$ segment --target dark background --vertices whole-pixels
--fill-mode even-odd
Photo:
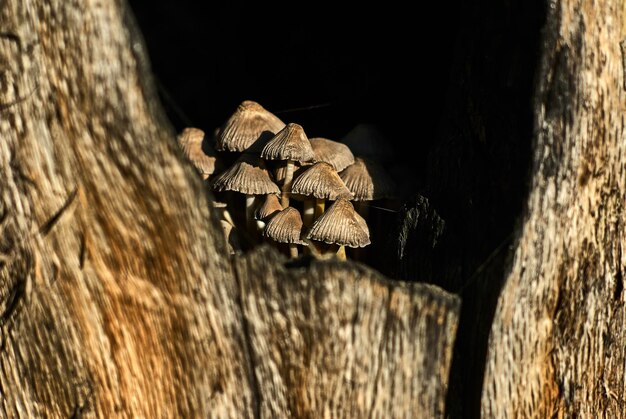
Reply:
[[[386,167],[402,188],[404,206],[396,213],[375,210],[378,222],[372,222],[372,245],[365,248],[372,256],[366,262],[390,278],[435,284],[463,298],[447,396],[446,418],[479,418],[483,376],[491,323],[521,220],[527,193],[534,129],[533,101],[547,7],[545,0],[485,0],[415,3],[416,12],[392,2],[352,8],[303,3],[295,11],[262,3],[251,5],[217,3],[202,6],[190,0],[174,2],[130,0],[147,42],[166,111],[177,130],[192,124],[209,132],[224,122],[242,100],[251,98],[286,121],[300,123],[310,137],[321,136],[339,140],[358,123],[375,123],[383,130],[395,159]],[[373,237],[379,229],[389,237]]]
[[[449,2],[431,2],[423,12],[415,13],[399,5],[373,7],[362,4],[355,8],[332,6],[317,2],[298,4],[298,9],[258,2],[247,5],[237,2],[158,1],[130,0],[131,5],[145,37],[154,71],[160,86],[163,103],[176,130],[192,125],[210,132],[230,115],[242,100],[255,100],[286,122],[301,123],[310,138],[318,136],[339,140],[358,123],[374,123],[382,130],[395,153],[397,166],[390,168],[393,176],[410,176],[397,181],[408,194],[422,186],[428,149],[436,139],[450,76],[450,68],[460,19],[465,9],[464,2],[454,6]]]

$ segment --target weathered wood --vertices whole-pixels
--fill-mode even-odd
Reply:
[[[0,248],[5,259],[0,273],[3,308],[0,385],[3,393],[1,411],[4,417],[68,417],[75,413],[91,412],[99,417],[187,417],[210,410],[221,417],[250,411],[252,394],[246,378],[240,311],[234,301],[235,289],[228,260],[210,253],[225,254],[224,240],[214,233],[220,228],[211,219],[200,181],[181,160],[171,128],[165,122],[151,86],[144,49],[123,2],[9,1],[0,2],[1,56],[0,172],[3,221],[0,231]]]
[[[626,190],[624,110],[624,71],[619,43],[626,37],[624,2],[609,0],[592,1],[564,0],[549,2],[549,14],[544,32],[543,52],[535,102],[535,137],[531,182],[524,220],[515,244],[515,255],[499,301],[490,337],[482,400],[483,417],[625,417],[625,314],[623,280],[625,261],[624,199]]]
[[[388,282],[372,271],[352,265],[316,264],[287,273],[272,252],[251,255],[235,274],[219,224],[211,211],[202,182],[176,146],[175,135],[156,100],[144,47],[124,1],[6,0],[0,2],[0,343],[0,417],[250,417],[290,413],[317,416],[317,412],[372,412],[381,416],[414,416],[427,412],[441,412],[458,310],[458,299],[429,287]],[[341,343],[351,343],[353,351],[342,350]]]
[[[334,261],[314,262],[308,267],[287,269],[283,266],[287,259],[276,257],[267,250],[258,250],[238,261],[237,270],[260,404],[259,410],[262,417],[385,417],[430,418],[443,416],[450,363],[458,316],[459,299],[435,287],[422,284],[407,284],[387,280],[375,271],[358,264]]]

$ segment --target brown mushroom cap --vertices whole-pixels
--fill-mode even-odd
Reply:
[[[323,162],[319,162],[309,167],[296,178],[292,184],[291,193],[309,196],[313,196],[319,199],[324,199],[335,200],[339,198],[352,199],[352,194],[341,179],[337,173],[330,164]]]
[[[277,196],[278,195],[270,194],[265,197],[263,204],[259,207],[255,213],[255,218],[264,221],[268,219],[278,212],[282,211],[283,209]]]
[[[214,179],[212,183],[213,189],[220,191],[234,191],[251,195],[279,194],[280,190],[277,185],[273,182],[268,173],[262,165],[262,161],[257,157],[247,154],[243,154],[232,166]]]
[[[312,149],[311,144],[303,129],[300,125],[293,123],[289,123],[272,138],[263,148],[261,152],[261,157],[268,160],[289,160],[303,162],[312,161],[314,158],[314,153]]]
[[[343,170],[339,175],[349,190],[353,193],[355,201],[366,201],[393,197],[395,194],[396,186],[394,182],[381,165],[372,160],[360,157],[357,157],[352,165]]]
[[[194,166],[202,176],[205,179],[215,172],[216,161],[216,153],[208,138],[205,135],[204,131],[200,129],[192,127],[186,127],[177,137],[177,142],[187,159],[191,161]]]
[[[301,237],[303,224],[302,219],[298,210],[292,207],[288,207],[275,215],[267,224],[263,232],[263,236],[269,237],[278,242],[284,243],[303,244]]]
[[[227,151],[240,152],[248,150],[251,151],[258,151],[266,141],[273,137],[275,133],[279,132],[285,125],[280,119],[256,102],[247,100],[242,102],[235,111],[224,124],[218,132],[216,140],[216,149],[220,151]]]
[[[315,155],[315,160],[328,163],[338,172],[353,164],[355,160],[353,154],[348,146],[339,142],[324,138],[311,138],[310,142]]]
[[[362,156],[378,160],[384,164],[392,162],[394,155],[391,144],[379,128],[375,124],[359,123],[345,135],[341,141],[348,146],[355,156]]]
[[[370,244],[369,230],[365,221],[355,210],[351,202],[345,199],[340,198],[331,205],[314,223],[307,234],[306,238],[331,244],[335,244],[352,247],[364,247]]]

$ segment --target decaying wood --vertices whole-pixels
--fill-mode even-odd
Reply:
[[[416,417],[442,411],[459,300],[427,286],[401,286],[353,263],[340,266],[326,262],[288,272],[274,253],[254,254],[232,267],[221,230],[197,173],[183,158],[155,97],[143,45],[124,1],[6,0],[0,2],[0,293],[0,415],[4,417],[248,417],[291,413],[317,417],[317,412]]]
[[[517,239],[513,262],[499,302],[491,332],[482,399],[482,412],[485,417],[601,417],[614,418],[626,416],[624,367],[626,358],[623,279],[625,263],[624,201],[626,188],[626,142],[624,126],[624,75],[620,45],[626,34],[624,2],[608,0],[595,1],[565,0],[550,2],[535,104],[535,138],[531,184],[525,218]]]
[[[403,284],[387,280],[375,271],[350,262],[315,262],[308,268],[284,269],[283,262],[262,249],[240,260],[237,269],[256,381],[259,391],[259,409],[262,417],[419,417],[430,418],[443,416],[447,382],[458,313],[458,300],[437,287],[421,284]],[[265,282],[257,280],[258,274],[265,278]],[[265,263],[269,259],[276,263]]]

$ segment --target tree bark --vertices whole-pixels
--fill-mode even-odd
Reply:
[[[442,413],[460,300],[434,287],[396,283],[356,264],[323,262],[287,268],[273,250],[254,253],[241,260],[229,258],[219,224],[198,175],[176,147],[175,136],[157,101],[143,43],[124,1],[5,0],[0,5],[0,278],[0,415],[9,417],[256,417],[337,415],[431,417]]]
[[[447,382],[458,313],[458,300],[436,287],[423,284],[404,284],[386,279],[373,270],[352,262],[314,262],[309,266],[285,270],[285,258],[278,259],[265,248],[250,254],[236,263],[246,330],[254,372],[254,381],[259,391],[257,403],[261,417],[349,417],[443,417]],[[259,275],[266,280],[258,281]]]
[[[531,183],[523,222],[516,238],[514,255],[497,308],[490,336],[482,399],[482,412],[484,417],[626,417],[625,390],[625,314],[623,280],[625,261],[624,199],[626,188],[624,110],[624,57],[619,47],[626,35],[625,10],[622,2],[607,0],[596,1],[565,0],[550,2],[535,100],[535,131]]]

